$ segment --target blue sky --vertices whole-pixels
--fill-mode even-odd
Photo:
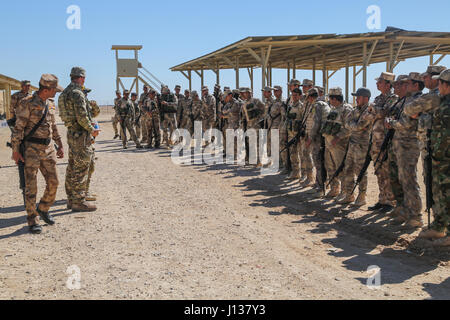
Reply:
[[[116,68],[114,52],[110,50],[112,44],[135,44],[144,45],[139,57],[144,66],[172,88],[177,84],[187,87],[188,81],[179,73],[172,73],[169,68],[225,46],[248,36],[262,36],[330,33],[350,33],[369,32],[366,25],[368,5],[378,5],[381,9],[381,31],[389,25],[409,30],[450,32],[450,0],[420,1],[413,0],[405,1],[330,1],[326,0],[306,2],[244,1],[154,1],[132,0],[124,1],[86,0],[31,1],[27,0],[22,2],[2,1],[0,13],[0,34],[2,42],[0,50],[0,73],[19,79],[29,79],[36,85],[42,73],[54,73],[59,77],[63,86],[68,85],[70,68],[76,65],[83,66],[88,72],[86,85],[94,90],[89,96],[101,103],[111,103],[114,97]],[[400,63],[395,73],[406,73],[410,71],[424,72],[430,58],[426,57]],[[68,30],[65,24],[69,16],[65,11],[69,5],[78,5],[81,10],[81,30]],[[384,64],[370,66],[368,76],[369,88],[376,91],[373,79],[386,69]],[[286,72],[280,70],[273,70],[273,84],[286,85]],[[221,75],[221,85],[234,85],[234,71],[223,71]],[[330,86],[344,85],[344,73],[340,72],[330,80]],[[260,70],[255,70],[255,95],[260,94]],[[206,71],[206,85],[213,86],[215,82],[214,72]],[[297,71],[297,79],[311,78],[311,72]],[[241,86],[251,84],[243,69],[241,75]],[[200,77],[194,76],[193,87],[199,89]],[[448,55],[440,64],[450,66],[450,59]],[[321,79],[319,72],[316,79]]]

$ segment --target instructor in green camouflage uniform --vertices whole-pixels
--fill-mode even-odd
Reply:
[[[68,208],[76,212],[96,211],[96,205],[90,204],[86,201],[86,191],[90,168],[93,161],[94,154],[91,137],[98,137],[99,131],[95,130],[89,117],[88,106],[88,102],[83,91],[83,86],[85,81],[86,73],[84,69],[79,67],[75,67],[70,71],[71,82],[59,97],[58,104],[60,112],[60,116],[67,128],[67,140],[69,147],[69,161],[66,173],[65,185],[67,197],[67,204]]]

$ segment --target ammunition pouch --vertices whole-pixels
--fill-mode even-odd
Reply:
[[[297,115],[294,113],[288,113],[287,116],[287,118],[292,120],[296,119]]]
[[[8,120],[7,121],[7,125],[12,128],[15,127],[16,122],[17,118],[15,117],[13,118],[12,118]]]
[[[334,136],[338,134],[341,130],[342,126],[340,123],[329,121],[327,121],[324,125],[321,131],[321,134],[324,134]]]

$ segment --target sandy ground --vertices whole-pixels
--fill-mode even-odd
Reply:
[[[8,134],[7,129],[0,129],[0,298],[5,299],[429,299],[450,299],[450,271],[448,250],[432,248],[429,242],[415,240],[417,233],[401,229],[383,216],[369,213],[364,209],[355,211],[321,200],[311,200],[307,190],[300,190],[297,184],[284,180],[284,176],[261,176],[255,168],[224,165],[199,165],[181,166],[173,164],[168,150],[148,151],[122,150],[119,140],[112,140],[112,126],[104,122],[103,131],[96,145],[98,161],[92,188],[99,196],[97,203],[99,210],[93,213],[73,213],[66,209],[65,194],[63,187],[67,158],[59,162],[58,170],[61,183],[52,212],[58,223],[53,227],[45,226],[42,235],[32,235],[27,232],[26,220],[18,185],[17,170],[10,159],[10,151],[4,147]],[[381,286],[376,289],[367,287],[368,266],[379,266]],[[369,179],[369,204],[375,203],[378,193],[372,167]],[[75,276],[69,272],[72,265],[80,270],[80,289],[74,289],[66,283]],[[43,190],[43,178],[39,177],[39,195]]]

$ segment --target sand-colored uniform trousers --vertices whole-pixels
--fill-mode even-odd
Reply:
[[[140,122],[141,114],[141,110],[139,106],[137,101],[133,102],[133,103],[135,115],[135,120],[133,124],[134,126],[135,132],[137,139],[141,139],[141,132],[142,134],[141,125],[141,120]]]
[[[183,99],[179,104],[179,113],[178,117],[179,128],[183,129],[188,130],[191,136],[193,135],[194,125],[192,122],[192,100],[189,96],[189,98],[183,97]]]
[[[322,101],[317,101],[317,100],[313,102],[315,111],[313,117],[313,124],[309,135],[311,139],[311,148],[313,163],[316,170],[316,185],[322,185],[323,181],[322,172],[322,161],[320,156],[321,142],[322,137],[321,133],[321,129],[329,114],[331,109],[328,104]],[[327,172],[328,175],[333,173]]]
[[[434,221],[432,225],[432,229],[442,232],[446,232],[450,237],[450,154],[449,150],[450,144],[450,95],[441,98],[440,108],[433,112],[433,125],[432,123],[433,132],[431,136],[433,167],[433,197],[434,203],[433,207]]]
[[[372,130],[372,144],[371,153],[372,161],[375,162],[380,152],[383,141],[387,132],[384,125],[385,118],[391,108],[399,98],[394,94],[389,92],[387,95],[381,94],[374,99],[374,107],[376,114],[376,118]],[[379,189],[379,203],[385,205],[394,205],[394,197],[390,181],[389,164],[386,160],[381,166],[378,163],[376,173]],[[380,160],[384,157],[381,154]]]
[[[241,104],[237,99],[232,98],[230,102],[224,105],[222,109],[222,114],[225,119],[223,130],[223,144],[226,152],[227,148],[227,137],[226,137],[228,129],[235,131],[239,129],[240,125],[240,118]],[[237,159],[237,138],[235,138],[233,142],[229,141],[233,144],[233,159]]]
[[[172,136],[173,132],[177,129],[176,112],[168,112],[164,111],[163,113],[161,126],[163,131],[163,142],[169,146],[172,144],[170,143]],[[176,110],[178,107],[178,101],[175,95],[172,94],[168,95],[161,95],[161,101],[166,101],[168,108],[172,108]],[[163,110],[166,106],[162,106]]]
[[[56,153],[53,145],[50,141],[49,146],[30,142],[26,142],[24,155],[25,165],[25,203],[27,214],[28,226],[36,225],[39,221],[38,214],[36,210],[37,184],[37,172],[40,170],[46,182],[46,188],[40,202],[39,209],[47,213],[54,202],[59,182],[56,169]],[[43,139],[52,139],[61,144],[61,138],[58,132],[55,119],[53,102],[49,100],[44,101],[39,97],[37,93],[23,98],[16,110],[16,124],[11,139],[13,151],[18,152],[21,143],[24,138],[40,120],[44,114],[47,105],[49,109],[46,117],[43,122],[34,134],[32,138]]]
[[[355,182],[355,177],[357,178],[361,171],[365,163],[370,143],[370,132],[376,115],[368,112],[368,104],[360,107],[356,107],[349,115],[346,119],[345,127],[350,131],[349,147],[345,163],[345,167],[342,180],[343,182],[342,190],[349,196],[353,190]],[[359,185],[359,193],[366,193],[368,182],[368,176],[366,171]]]

